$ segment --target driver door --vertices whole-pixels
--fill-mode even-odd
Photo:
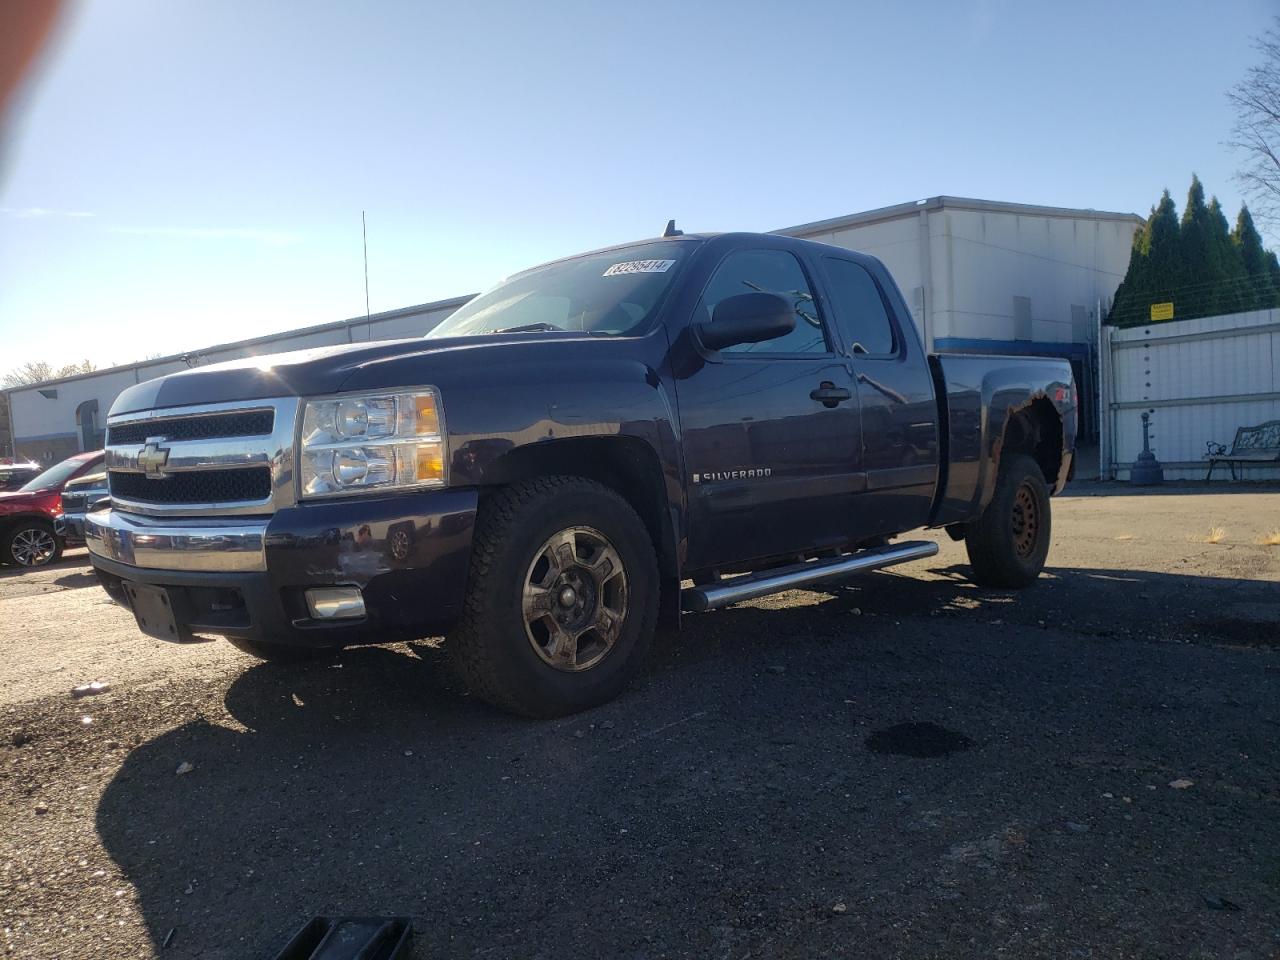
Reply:
[[[796,325],[790,333],[771,341],[739,345],[705,353],[704,361],[676,383],[685,455],[690,520],[688,568],[711,568],[844,544],[855,497],[866,485],[861,466],[861,434],[856,385],[847,362],[837,351],[834,337],[803,263],[788,249],[742,249],[729,253],[712,274],[695,311],[694,321],[712,317],[716,304],[726,297],[756,291],[777,293],[795,302]]]

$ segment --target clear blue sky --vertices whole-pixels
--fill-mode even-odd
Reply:
[[[1181,205],[1193,169],[1234,215],[1240,201],[1226,140],[1233,117],[1223,95],[1254,59],[1250,44],[1280,9],[1275,0],[1204,2],[752,2],[338,3],[325,0],[88,0],[70,10],[5,131],[0,184],[0,371],[27,360],[119,363],[364,313],[360,210],[368,212],[371,306],[375,312],[475,291],[524,266],[583,249],[654,235],[671,216],[687,230],[771,229],[939,194],[1145,213],[1166,185]]]

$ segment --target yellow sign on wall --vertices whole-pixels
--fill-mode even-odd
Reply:
[[[1150,306],[1150,321],[1158,321],[1171,320],[1174,316],[1174,304],[1170,302],[1152,303]]]

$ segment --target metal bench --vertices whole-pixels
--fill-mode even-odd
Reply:
[[[1237,467],[1280,464],[1280,420],[1274,420],[1255,426],[1238,428],[1233,442],[1229,450],[1226,446],[1212,441],[1207,442],[1209,466],[1206,481],[1210,479],[1217,463],[1226,463],[1230,467],[1232,479],[1237,479]]]

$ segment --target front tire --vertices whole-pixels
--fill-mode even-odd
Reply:
[[[622,496],[598,483],[575,477],[548,477],[519,482],[483,500],[474,533],[470,574],[462,621],[448,643],[464,681],[475,696],[506,711],[545,719],[580,711],[615,698],[637,674],[653,638],[658,608],[659,580],[654,547],[640,518]]]
[[[1045,565],[1051,538],[1051,520],[1049,492],[1042,473],[1035,460],[1023,453],[1006,456],[1001,466],[992,500],[978,520],[969,526],[965,540],[974,580],[979,585],[998,588],[1022,588],[1031,585],[1039,576]]]
[[[38,519],[21,520],[5,532],[0,539],[0,562],[30,568],[46,566],[57,562],[61,557],[63,550],[63,541],[57,535],[51,523]]]

